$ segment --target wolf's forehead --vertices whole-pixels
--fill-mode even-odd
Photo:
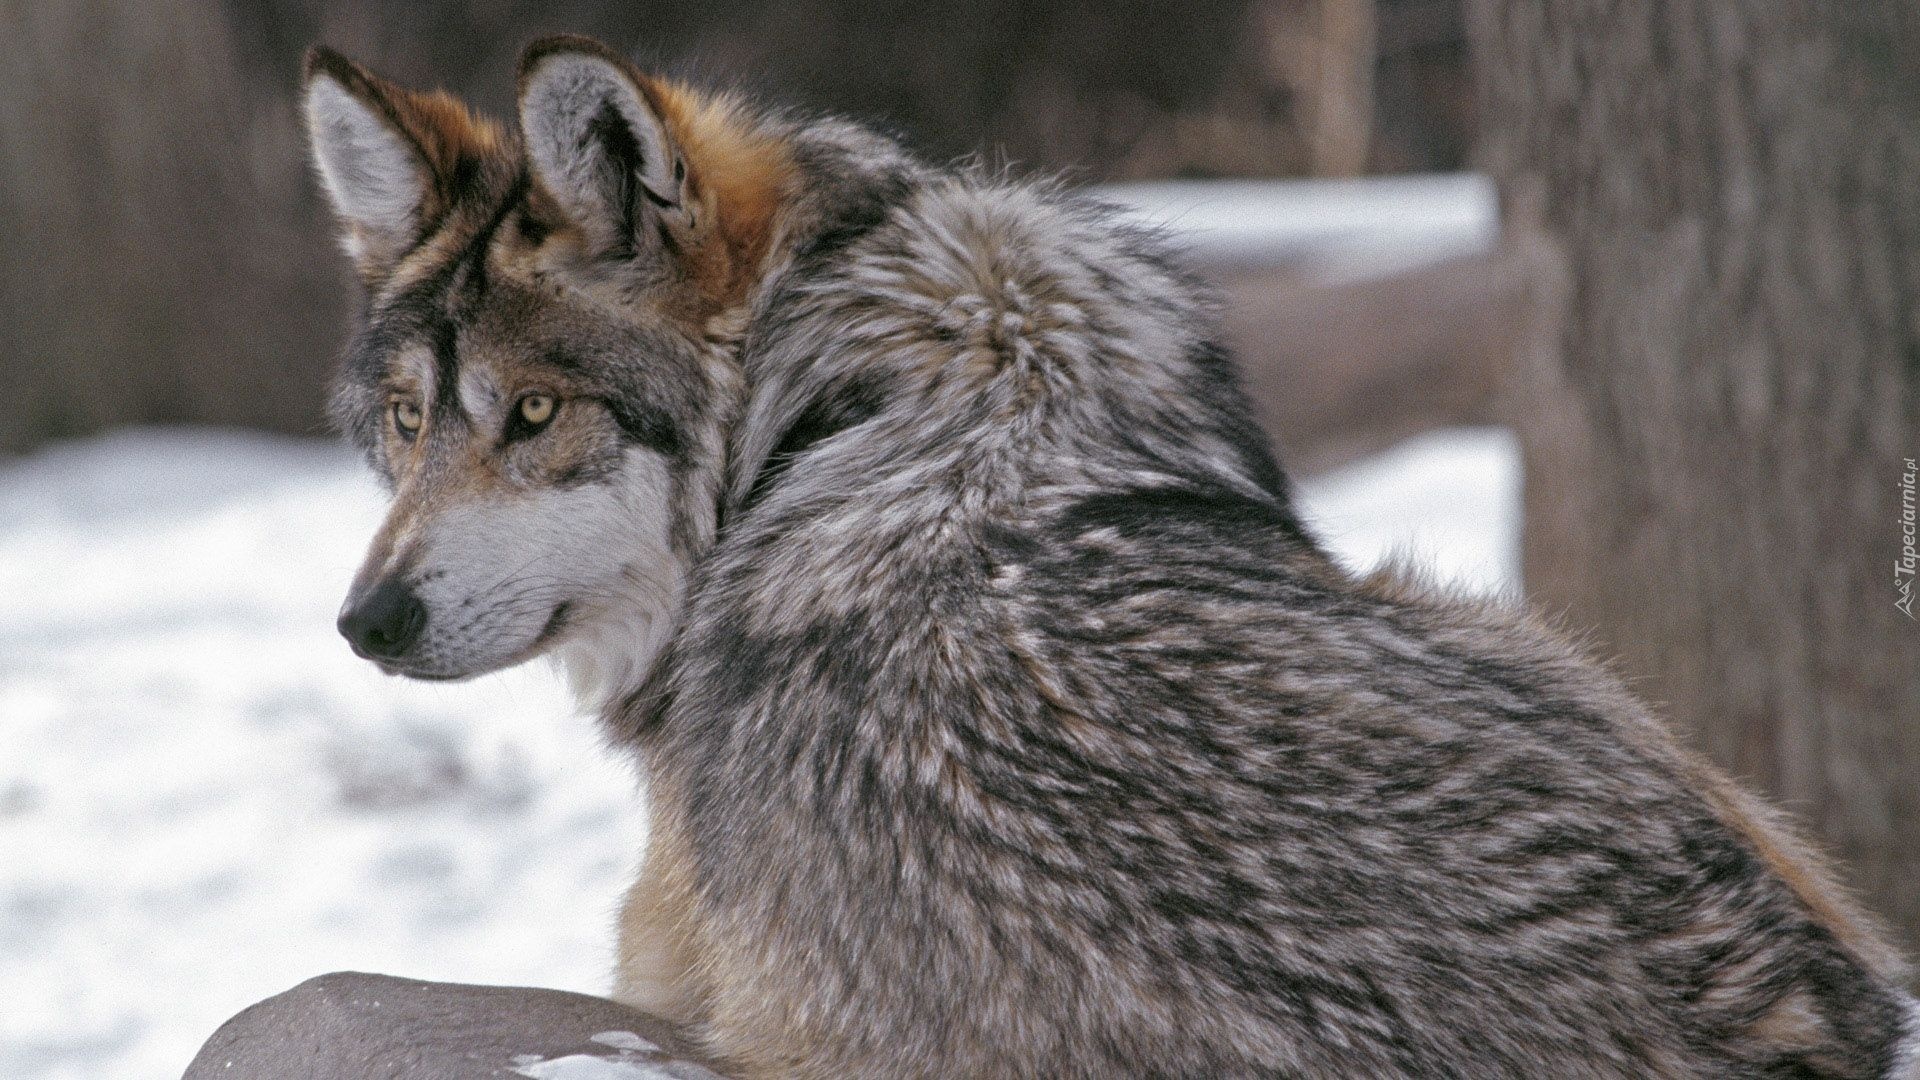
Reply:
[[[499,259],[499,248],[511,248],[528,237],[528,193],[532,188],[532,178],[523,163],[500,156],[474,161],[446,185],[444,208],[424,224],[424,231],[403,254],[379,289],[388,298],[447,284],[482,285]]]
[[[397,385],[415,387],[427,403],[456,405],[471,416],[479,417],[493,410],[498,404],[505,385],[515,381],[516,373],[516,351],[509,347],[489,347],[483,343],[463,340],[458,347],[437,349],[427,342],[416,342],[395,350],[387,361],[387,380]]]
[[[443,223],[407,254],[375,305],[369,345],[384,354],[379,365],[387,379],[417,384],[434,400],[450,400],[457,395],[477,404],[487,401],[486,389],[503,378],[498,369],[528,349],[538,328],[550,320],[545,293],[524,276],[514,254],[508,222],[518,207],[511,191],[504,200],[476,201],[471,212]]]
[[[403,385],[411,384],[420,387],[427,398],[432,398],[438,376],[436,359],[431,348],[423,343],[416,343],[392,352],[388,362],[388,375],[393,382]]]
[[[459,365],[455,398],[468,417],[477,418],[487,416],[497,409],[501,395],[501,380],[488,364],[481,361]]]

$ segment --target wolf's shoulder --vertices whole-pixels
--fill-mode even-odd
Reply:
[[[1139,223],[1108,202],[1049,178],[1017,178],[970,167],[929,173],[900,192],[886,218],[862,242],[849,246],[833,270],[837,276],[931,300],[977,297],[1008,307],[1063,305],[1126,307],[1144,318],[1183,323],[1213,304],[1209,288],[1182,265],[1178,250],[1164,231]]]
[[[805,249],[755,321],[742,361],[755,392],[745,425],[742,461],[773,457],[826,483],[828,472],[802,469],[793,432],[842,462],[834,481],[856,476],[863,486],[914,464],[954,463],[940,474],[972,495],[940,490],[962,504],[1024,498],[1031,489],[1058,484],[1107,490],[1144,474],[1199,477],[1278,497],[1282,482],[1218,339],[1211,291],[1184,266],[1165,236],[1062,184],[968,169],[915,172],[896,183],[873,179],[832,218],[845,223]],[[916,475],[915,491],[938,494]]]

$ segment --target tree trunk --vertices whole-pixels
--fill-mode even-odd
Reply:
[[[1521,363],[1511,407],[1526,461],[1524,570],[1531,597],[1578,629],[1594,628],[1597,646],[1715,760],[1794,809],[1911,949],[1920,939],[1920,625],[1899,608],[1903,481],[1920,449],[1920,9],[1916,0],[1474,0],[1470,17],[1484,112],[1484,160],[1500,181],[1509,243],[1535,270],[1539,320]]]

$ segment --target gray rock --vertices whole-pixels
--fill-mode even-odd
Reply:
[[[183,1080],[389,1080],[511,1080],[532,1076],[544,1080],[721,1080],[669,1024],[605,999],[557,990],[426,982],[364,973],[336,973],[317,977],[242,1011],[215,1031],[186,1070]]]

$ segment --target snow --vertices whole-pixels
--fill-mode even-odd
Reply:
[[[1303,267],[1328,280],[1351,280],[1409,270],[1426,264],[1490,250],[1498,234],[1497,198],[1492,181],[1483,175],[1466,173],[1304,180],[1227,180],[1117,184],[1097,188],[1097,195],[1122,207],[1139,223],[1166,228],[1175,241],[1210,266],[1262,266],[1285,263]]]
[[[588,1041],[602,1044],[618,1050],[632,1052],[656,1052],[661,1049],[658,1045],[632,1032],[624,1031],[608,1031],[595,1034]]]
[[[589,1041],[608,1046],[619,1052],[616,1057],[588,1054],[572,1054],[545,1060],[539,1055],[518,1055],[513,1060],[515,1074],[540,1080],[723,1080],[718,1074],[700,1065],[669,1059],[658,1045],[631,1032],[614,1031],[595,1034]]]
[[[660,1048],[660,1044],[651,1040],[644,1040],[632,1032],[602,1032],[596,1036],[589,1036],[588,1042],[595,1042],[635,1053],[652,1053]]]
[[[136,432],[46,452],[0,471],[0,957],[0,1077],[177,1076],[205,1035],[238,1008],[320,972],[353,968],[431,978],[601,989],[610,957],[611,908],[644,833],[628,777],[542,667],[452,688],[387,679],[346,651],[332,629],[333,614],[380,510],[380,496],[356,458],[328,444],[229,434]]]
[[[610,1047],[619,1053],[616,1057],[587,1054],[572,1054],[545,1060],[539,1055],[517,1055],[512,1061],[514,1074],[541,1080],[723,1080],[719,1075],[700,1065],[668,1059],[660,1046],[629,1031],[609,1031],[593,1035],[589,1041]]]
[[[1302,514],[1312,531],[1346,568],[1363,574],[1387,560],[1419,568],[1426,577],[1469,593],[1509,596],[1518,594],[1521,496],[1518,445],[1511,433],[1498,427],[1433,431],[1301,485]]]
[[[240,1008],[320,972],[354,969],[446,980],[603,991],[611,958],[611,914],[645,834],[630,775],[542,664],[454,687],[390,680],[352,656],[331,628],[338,601],[380,514],[381,496],[357,459],[330,443],[210,431],[130,431],[0,465],[0,1002],[0,1077],[101,1079],[176,1076],[212,1029]],[[1361,568],[1394,549],[1413,549],[1469,588],[1501,590],[1512,582],[1517,506],[1515,449],[1503,431],[1439,432],[1303,488],[1304,511],[1350,564]],[[585,1057],[527,1064],[542,1076],[591,1076],[560,1069],[626,1065]]]
[[[635,1060],[615,1059],[579,1054],[526,1064],[513,1069],[513,1073],[538,1080],[720,1080],[717,1074],[703,1067],[687,1063],[659,1063]]]

